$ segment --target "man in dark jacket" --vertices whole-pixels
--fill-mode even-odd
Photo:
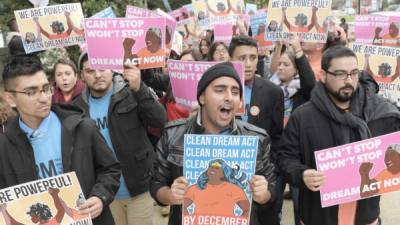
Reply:
[[[145,84],[140,80],[140,70],[134,66],[126,68],[123,75],[113,74],[111,70],[97,70],[91,69],[86,52],[80,56],[79,64],[86,87],[82,94],[73,101],[74,105],[78,106],[84,110],[87,116],[94,120],[98,128],[121,164],[122,175],[120,188],[117,193],[114,201],[110,206],[115,220],[118,225],[151,225],[153,218],[153,202],[148,192],[149,188],[149,183],[154,157],[154,149],[147,135],[147,125],[156,128],[162,128],[166,121],[166,113],[162,105],[158,102]]]
[[[12,59],[5,67],[3,73],[5,96],[18,110],[19,116],[10,121],[5,134],[0,136],[0,189],[42,178],[52,177],[66,172],[75,171],[83,192],[87,200],[79,208],[83,214],[90,213],[95,225],[113,225],[114,221],[108,206],[112,202],[119,185],[120,169],[119,163],[113,155],[92,121],[83,117],[83,112],[77,108],[70,106],[51,106],[51,97],[54,89],[47,79],[40,62],[31,57],[21,56]]]
[[[184,134],[215,134],[248,135],[259,136],[256,170],[256,175],[250,180],[250,188],[253,193],[253,206],[256,205],[263,207],[273,201],[276,193],[274,164],[271,161],[269,152],[270,146],[270,141],[269,137],[264,130],[234,118],[240,103],[242,91],[240,80],[231,63],[221,63],[209,68],[204,74],[199,82],[197,89],[197,96],[200,107],[198,114],[185,120],[179,120],[172,122],[165,127],[157,148],[157,159],[155,165],[155,172],[151,184],[150,191],[152,196],[159,204],[166,205],[172,205],[170,214],[169,225],[181,225],[182,214],[181,207],[184,197],[185,191],[188,186],[188,182],[182,175],[183,159],[184,155]],[[256,212],[257,208],[252,207],[251,211],[250,224],[254,225],[260,224],[257,219]]]
[[[291,116],[283,134],[278,160],[281,171],[291,184],[300,188],[300,215],[302,222],[306,225],[323,225],[353,224],[357,225],[378,224],[379,212],[379,197],[375,197],[345,204],[325,208],[321,207],[319,190],[325,179],[324,173],[316,170],[314,152],[320,150],[354,142],[397,131],[400,127],[400,114],[394,105],[376,94],[376,85],[366,73],[361,73],[358,69],[357,56],[349,49],[342,46],[336,46],[327,50],[322,56],[322,72],[321,81],[317,84],[311,95],[311,100],[298,108]]]
[[[244,102],[245,112],[242,120],[249,123],[264,129],[271,138],[271,156],[273,161],[276,161],[277,144],[279,143],[283,128],[284,106],[284,98],[282,90],[276,85],[269,81],[262,78],[255,74],[257,67],[258,57],[257,42],[253,39],[247,36],[240,35],[240,36],[233,38],[229,47],[229,53],[233,61],[241,61],[244,63],[245,71],[245,93]],[[283,184],[282,179],[278,176],[277,184],[278,188],[277,198],[274,204],[259,210],[259,219],[262,224],[272,225],[276,225],[280,224],[279,214],[280,214],[283,202]]]

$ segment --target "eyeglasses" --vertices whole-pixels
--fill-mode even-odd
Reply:
[[[348,71],[339,71],[331,72],[327,70],[326,72],[329,74],[333,75],[337,79],[342,80],[346,80],[349,76],[352,79],[358,79],[360,71],[357,68],[349,73],[346,72]]]
[[[19,93],[24,94],[31,98],[39,98],[41,93],[43,93],[47,96],[48,96],[52,95],[54,91],[54,87],[50,85],[46,86],[44,86],[41,90],[37,89],[28,89],[24,91],[10,90],[5,90],[8,92],[15,93]]]

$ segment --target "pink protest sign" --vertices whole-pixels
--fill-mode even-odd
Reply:
[[[394,47],[400,47],[400,37],[399,33],[400,23],[400,16],[377,16],[357,15],[355,18],[355,28],[356,42],[359,43],[377,45],[381,46]]]
[[[379,195],[400,190],[400,132],[389,134],[353,143],[323,150],[315,152],[315,157],[318,170],[324,172],[326,176],[326,181],[321,187],[320,193],[322,207],[326,207],[339,204],[356,201],[360,199]]]
[[[217,24],[215,25],[214,26],[214,42],[222,42],[226,43],[229,47],[229,45],[231,41],[233,32],[232,25],[230,24]]]
[[[177,103],[186,107],[190,109],[197,104],[197,100],[196,96],[197,90],[197,85],[203,74],[208,68],[219,63],[217,62],[204,62],[190,61],[168,60],[168,68],[173,94]],[[244,90],[244,65],[240,62],[232,62],[242,82],[242,86]]]
[[[174,34],[176,29],[176,23],[175,19],[168,14],[161,10],[162,9],[157,9],[156,11],[158,15],[165,18],[166,20],[166,37],[165,41],[166,48],[171,49],[173,41]]]
[[[122,70],[124,63],[137,65],[141,69],[163,67],[165,64],[165,29],[166,23],[165,18],[115,18],[95,19],[89,18],[85,20],[85,35],[89,59],[92,68],[97,69],[111,69]]]
[[[147,9],[133,6],[129,5],[126,8],[126,12],[125,16],[128,18],[137,17],[158,17],[158,15],[157,13]]]

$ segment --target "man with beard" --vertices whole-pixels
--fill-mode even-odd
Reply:
[[[350,143],[397,131],[400,127],[400,114],[396,107],[383,98],[376,94],[376,84],[367,73],[359,72],[357,58],[354,52],[343,46],[334,46],[325,51],[322,57],[322,65],[321,80],[316,85],[311,95],[311,100],[298,108],[292,114],[284,131],[278,155],[278,164],[281,171],[290,184],[300,188],[299,203],[300,217],[304,225],[354,225],[379,224],[379,197],[371,198],[325,208],[321,208],[319,191],[325,180],[324,173],[316,170],[314,152],[320,150]]]

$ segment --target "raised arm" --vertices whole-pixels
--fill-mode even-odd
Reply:
[[[370,76],[374,77],[375,75],[375,73],[374,75],[369,65],[369,56],[370,58],[369,54],[365,54],[365,58],[364,69]]]
[[[72,21],[70,17],[70,12],[65,12],[64,14],[66,18],[67,22],[67,23],[68,28],[66,32],[69,36],[70,35],[72,31],[74,26]]]
[[[283,22],[289,30],[291,29],[291,25],[288,20],[286,14],[286,9],[288,8],[284,7],[282,9],[282,20]]]
[[[3,215],[4,221],[5,221],[5,225],[25,225],[17,221],[8,213],[7,209],[7,205],[4,203],[0,205],[0,211]]]
[[[380,189],[376,188],[376,189],[363,192],[364,187],[367,186],[368,186],[369,188],[370,184],[378,182],[374,179],[370,179],[369,174],[373,166],[373,164],[369,162],[365,162],[361,164],[359,168],[359,172],[361,177],[360,194],[360,196],[364,198],[367,197],[372,196],[378,193]]]
[[[319,9],[315,6],[313,6],[312,9],[312,14],[311,23],[308,25],[307,29],[308,27],[308,31],[310,31],[313,27],[314,26],[315,26],[317,30],[320,29],[320,25],[318,23],[318,19],[316,13],[318,10]]]
[[[49,38],[50,34],[42,28],[42,27],[39,22],[39,18],[38,17],[34,17],[33,20],[36,24],[38,29],[39,29],[40,33],[42,33],[44,35],[48,38]]]
[[[57,210],[57,214],[55,216],[56,221],[59,223],[61,223],[63,219],[65,212],[65,210],[61,202],[61,200],[59,196],[58,197],[59,189],[55,188],[49,188],[48,191],[51,196],[52,196],[54,203],[55,206]]]

